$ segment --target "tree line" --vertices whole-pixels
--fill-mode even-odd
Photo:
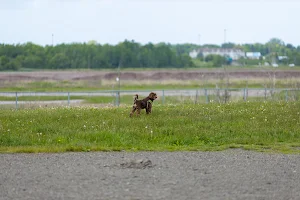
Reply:
[[[55,46],[42,46],[31,43],[13,45],[7,44],[0,44],[0,70],[18,70],[22,68],[37,69],[80,69],[84,68],[93,69],[115,69],[119,67],[126,68],[145,68],[149,67],[154,68],[170,67],[175,68],[193,66],[191,58],[186,54],[177,54],[170,49],[168,45],[164,43],[156,44],[149,43],[145,45],[142,45],[133,41],[124,40],[125,41],[116,45],[111,45],[107,44],[103,45],[97,44],[94,40],[87,43],[60,44]]]
[[[238,48],[246,52],[260,52],[263,57],[268,61],[274,61],[285,64],[292,63],[296,65],[300,65],[300,46],[296,47],[291,44],[285,44],[281,39],[273,38],[265,44],[258,43],[252,44],[243,44],[225,43],[221,45],[207,44],[203,45],[189,44],[174,44],[162,43],[154,44],[150,43],[143,45],[134,41],[126,40],[116,45],[103,44],[105,45],[98,44],[96,41],[90,41],[87,43],[77,43],[41,46],[30,42],[23,44],[0,44],[0,70],[40,69],[115,69],[119,67],[124,68],[173,68],[196,67],[201,67],[204,65],[198,65],[197,62],[189,57],[189,53],[194,49],[206,47],[215,48]],[[205,63],[212,63],[216,67],[225,64],[229,64],[228,59],[218,56],[212,55],[205,58],[196,58]],[[242,58],[240,61],[249,65],[254,64],[258,62],[262,62],[262,58],[257,61],[253,61]],[[286,56],[288,59],[279,60],[278,56]]]

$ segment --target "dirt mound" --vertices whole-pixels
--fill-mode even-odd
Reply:
[[[119,165],[123,168],[131,168],[140,169],[151,168],[155,166],[153,165],[151,160],[147,159],[141,159],[139,160],[133,160],[122,163]]]

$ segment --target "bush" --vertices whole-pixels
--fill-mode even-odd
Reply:
[[[205,57],[205,61],[208,62],[212,62],[215,67],[220,67],[224,64],[226,64],[226,58],[219,55],[209,55]]]

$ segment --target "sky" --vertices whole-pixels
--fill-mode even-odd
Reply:
[[[133,40],[142,44],[164,42],[174,44],[192,43],[197,44],[221,44],[225,42],[232,42],[236,44],[255,43],[266,43],[272,38],[280,38],[285,44],[289,43],[295,46],[300,46],[300,0],[0,0],[0,43],[11,44],[22,44],[28,42],[32,42],[39,45],[55,45],[63,43],[81,43],[93,40],[100,44],[117,44],[126,40]]]

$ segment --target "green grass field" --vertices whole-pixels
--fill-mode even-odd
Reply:
[[[163,106],[155,103],[152,115],[146,115],[144,110],[140,116],[129,117],[130,107],[107,108],[85,107],[69,107],[26,109],[2,109],[0,117],[0,152],[55,152],[78,151],[138,151],[142,150],[149,151],[183,151],[188,150],[213,151],[231,148],[241,148],[253,150],[287,153],[300,153],[300,102],[242,102],[240,103],[218,104],[214,103],[208,104],[169,105]]]

